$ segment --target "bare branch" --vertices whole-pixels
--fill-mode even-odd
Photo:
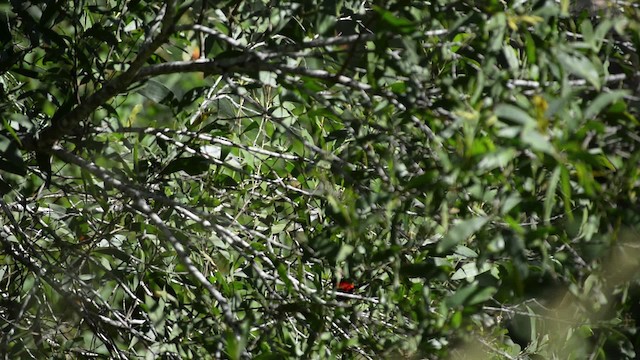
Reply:
[[[158,215],[149,206],[143,196],[142,192],[115,178],[92,163],[59,148],[54,148],[54,153],[58,156],[66,161],[79,165],[88,171],[99,177],[106,183],[119,189],[132,199],[134,208],[147,216],[150,220],[164,235],[174,249],[180,261],[187,269],[191,275],[195,277],[198,282],[205,287],[218,303],[222,311],[226,322],[232,328],[238,337],[239,335],[239,326],[232,312],[227,299],[210,283],[206,277],[193,263],[184,245],[175,237],[171,231]]]

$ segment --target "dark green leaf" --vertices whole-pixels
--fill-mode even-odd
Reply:
[[[210,166],[210,161],[203,157],[197,156],[179,158],[172,161],[159,173],[162,175],[166,175],[174,173],[180,171],[184,171],[188,174],[193,176],[201,174],[209,170]]]

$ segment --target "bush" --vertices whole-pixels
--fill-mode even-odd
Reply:
[[[587,6],[561,1],[514,2],[506,1],[357,2],[169,1],[15,2],[2,7],[0,132],[1,282],[2,352],[11,357],[216,358],[467,358],[634,358],[638,346],[635,334],[640,290],[637,279],[638,101],[639,10],[636,5]]]

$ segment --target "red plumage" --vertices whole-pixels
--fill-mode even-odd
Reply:
[[[338,290],[344,292],[348,293],[352,293],[355,289],[356,288],[355,284],[349,281],[343,280],[342,280],[338,282],[337,287]]]

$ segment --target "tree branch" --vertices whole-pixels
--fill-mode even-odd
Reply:
[[[166,40],[172,33],[174,19],[176,12],[176,0],[169,0],[163,9],[158,14],[156,23],[149,31],[149,36],[144,42],[140,51],[125,72],[108,82],[99,90],[88,97],[67,114],[60,117],[60,119],[43,130],[37,138],[30,136],[25,138],[22,142],[24,149],[31,151],[38,149],[43,150],[49,149],[62,137],[72,133],[79,123],[114,96],[126,90],[130,84],[134,82],[137,74],[149,58]],[[154,32],[159,32],[158,36],[154,36]]]
[[[226,322],[234,331],[238,336],[240,331],[236,320],[230,308],[228,301],[208,280],[204,274],[196,267],[191,259],[185,246],[176,238],[168,227],[157,214],[153,211],[144,198],[142,192],[115,178],[109,174],[104,170],[99,168],[94,164],[62,149],[54,148],[53,151],[57,156],[66,161],[80,166],[98,177],[108,184],[120,190],[133,200],[133,208],[146,215],[149,220],[163,233],[176,252],[177,255],[182,264],[186,267],[190,274],[196,278],[218,302]],[[209,221],[203,220],[204,225],[210,225]]]

